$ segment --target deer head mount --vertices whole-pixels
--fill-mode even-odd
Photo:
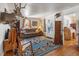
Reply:
[[[21,11],[20,13],[21,9],[25,8],[27,4],[26,3],[23,7],[21,3],[14,3],[15,9],[14,11],[16,15],[21,15]]]

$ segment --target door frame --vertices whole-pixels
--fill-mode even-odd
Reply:
[[[76,35],[76,40],[78,40],[77,44],[79,47],[79,44],[78,33],[77,34],[78,31],[77,32],[78,28],[78,23],[76,23],[76,34],[77,36]],[[63,41],[63,46],[64,44],[64,25],[61,27],[63,28],[62,32],[63,30],[62,35],[63,33],[62,37]],[[62,16],[62,23],[63,25],[65,18],[64,20],[64,15],[69,15],[69,14],[65,14],[63,15]],[[78,17],[76,13],[71,13],[71,14],[75,14],[76,16],[76,22],[78,21]]]

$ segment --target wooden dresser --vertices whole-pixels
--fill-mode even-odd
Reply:
[[[71,38],[71,32],[69,28],[65,27],[64,28],[64,39],[66,40],[70,40]]]

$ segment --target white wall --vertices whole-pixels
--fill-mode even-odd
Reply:
[[[4,8],[6,8],[8,13],[12,13],[14,8],[14,4],[12,3],[0,3],[0,12],[4,12]]]
[[[66,27],[70,27],[71,22],[71,18],[69,16],[65,15],[64,17],[64,21],[63,26]]]
[[[32,25],[32,21],[37,21],[38,23],[36,27],[35,25],[35,27],[31,25],[31,27],[32,28],[39,28],[40,27],[43,32],[43,19],[41,18],[29,17],[26,18],[31,21],[31,23]]]

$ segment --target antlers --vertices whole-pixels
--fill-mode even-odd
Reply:
[[[21,15],[21,12],[20,12],[23,7],[24,9],[25,8],[27,4],[26,4],[22,7],[22,4],[20,3],[14,3],[15,8],[14,12],[16,13],[14,14]]]
[[[22,8],[22,4],[20,3],[14,3],[15,9],[18,7],[20,9],[25,8],[27,4],[25,4]]]
[[[20,8],[25,8],[27,4],[26,4],[22,7],[20,2]]]

